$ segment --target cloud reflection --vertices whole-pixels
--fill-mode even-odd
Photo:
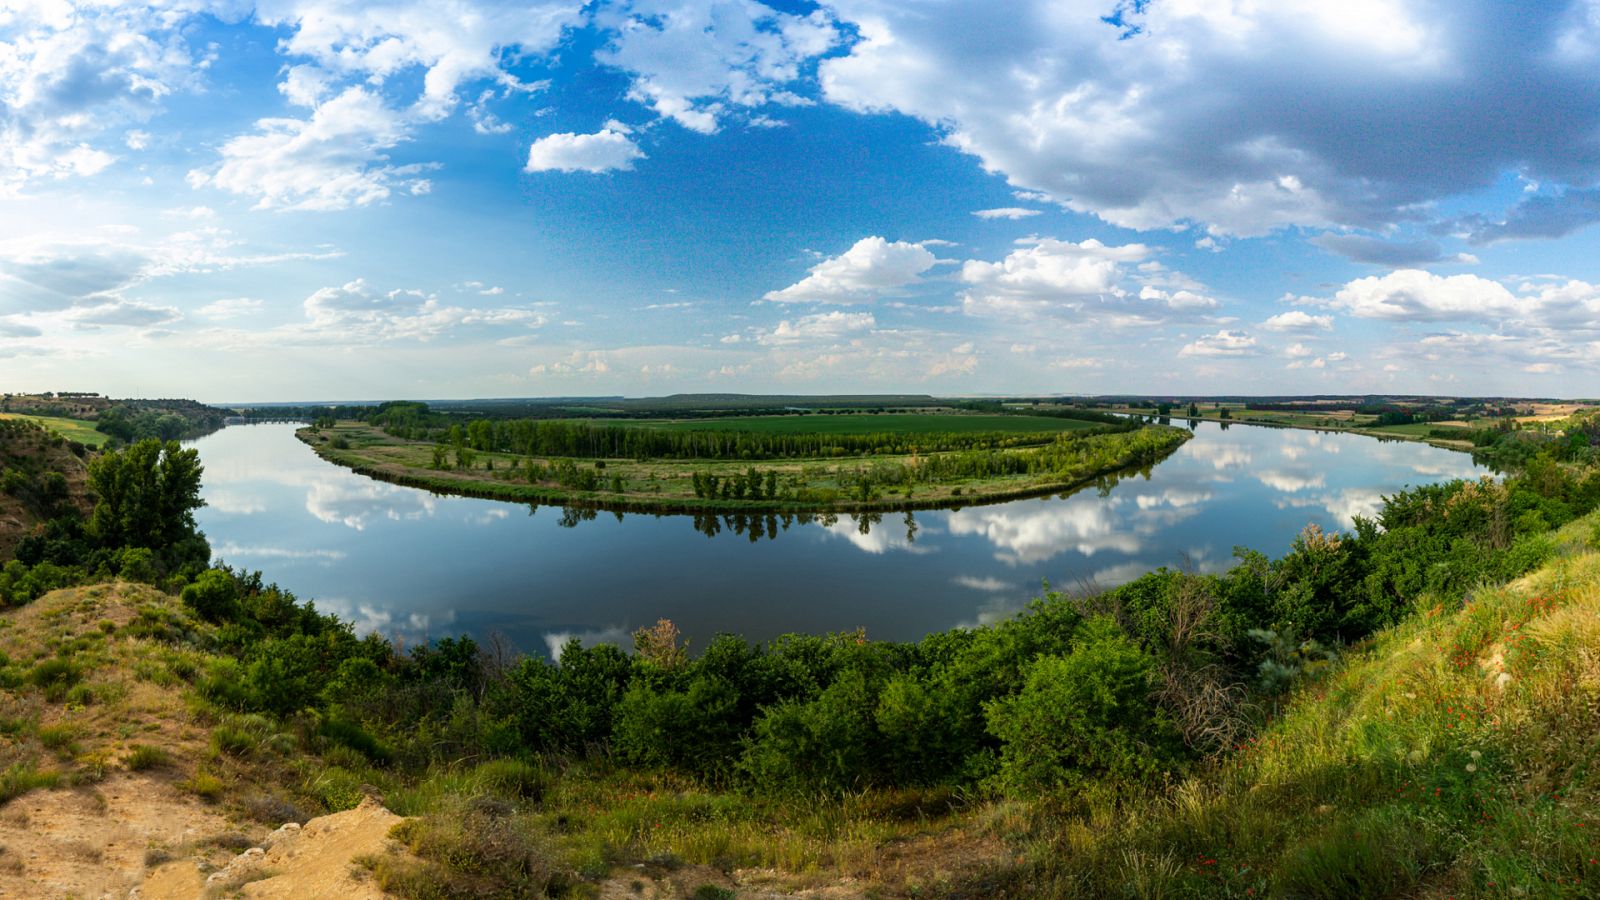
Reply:
[[[368,523],[377,517],[393,521],[414,520],[433,516],[437,506],[436,499],[430,494],[412,489],[398,487],[375,481],[353,482],[343,479],[312,482],[306,495],[305,508],[312,516],[327,524],[340,524],[358,531],[364,531]]]
[[[918,555],[937,553],[937,547],[916,542],[899,519],[879,517],[861,517],[845,515],[832,522],[823,522],[820,527],[829,535],[845,539],[861,551],[874,555],[882,555],[892,551]]]

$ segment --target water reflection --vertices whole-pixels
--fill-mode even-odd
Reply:
[[[1022,607],[1044,584],[1117,586],[1161,565],[1214,573],[1231,566],[1236,545],[1278,555],[1309,521],[1329,530],[1348,530],[1355,515],[1373,516],[1385,496],[1410,484],[1482,474],[1466,455],[1414,443],[1381,443],[1358,436],[1199,423],[1193,439],[1152,470],[1099,482],[1073,494],[959,509],[860,515],[730,514],[624,515],[574,507],[547,509],[444,496],[377,482],[320,461],[282,425],[238,426],[200,440],[208,505],[197,516],[221,560],[254,570],[368,630],[413,641],[460,631],[504,634],[525,651],[549,651],[570,640],[626,642],[630,631],[668,616],[702,646],[720,630],[762,639],[790,631],[825,632],[865,627],[873,636],[911,640],[933,630],[995,621]]]

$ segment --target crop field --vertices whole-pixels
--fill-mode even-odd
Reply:
[[[0,418],[29,420],[36,422],[68,439],[93,447],[99,447],[108,436],[96,430],[93,422],[75,419],[39,416],[10,413],[0,413]]]
[[[989,433],[1000,432],[1031,433],[1069,431],[1095,427],[1097,423],[1077,420],[1045,417],[971,414],[891,414],[834,415],[820,414],[718,418],[637,423],[642,426],[675,430],[813,434],[938,433]]]

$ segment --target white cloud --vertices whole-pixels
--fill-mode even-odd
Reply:
[[[287,340],[328,341],[343,344],[372,343],[402,340],[429,341],[468,327],[523,330],[537,328],[546,323],[546,317],[538,311],[518,308],[473,309],[443,305],[437,298],[416,290],[393,290],[386,292],[375,290],[363,279],[358,278],[341,286],[321,288],[310,295],[303,304],[307,324],[278,329],[273,336]]]
[[[1314,356],[1314,351],[1305,345],[1297,342],[1285,349],[1285,355],[1291,358],[1302,358]]]
[[[918,283],[922,274],[935,265],[937,258],[921,244],[889,241],[881,237],[873,236],[859,240],[845,253],[825,260],[812,267],[807,277],[784,289],[767,293],[765,299],[780,303],[803,302],[843,304],[866,303]]]
[[[634,160],[642,159],[646,156],[633,141],[624,133],[607,128],[593,134],[555,133],[533,141],[525,168],[529,172],[551,171],[600,173],[616,170],[632,170]]]
[[[990,220],[1000,219],[1017,220],[1042,214],[1040,210],[1017,207],[1002,207],[975,211],[971,214],[981,219]]]
[[[504,68],[520,54],[538,54],[554,47],[568,27],[581,23],[581,3],[516,0],[477,0],[438,4],[424,0],[372,3],[349,0],[261,0],[254,9],[257,22],[291,32],[280,44],[280,53],[311,61],[291,68],[286,75],[284,93],[296,102],[315,101],[333,79],[353,78],[375,86],[403,74],[421,71],[421,91],[411,112],[423,119],[439,119],[455,106],[460,85],[485,78],[510,89],[529,88]]]
[[[353,86],[315,109],[309,119],[267,118],[256,121],[257,132],[228,139],[221,149],[222,162],[213,169],[191,169],[188,180],[195,188],[208,186],[257,199],[256,209],[339,210],[386,200],[394,191],[419,195],[431,190],[431,182],[420,176],[431,166],[424,164],[391,165],[386,152],[409,138],[408,124],[375,93]]]
[[[819,63],[825,99],[859,112],[901,112],[940,128],[947,142],[1022,188],[1119,225],[1144,229],[1199,223],[1216,235],[1252,235],[1291,225],[1376,227],[1414,217],[1421,203],[1489,187],[1507,170],[1525,170],[1529,177],[1588,187],[1600,176],[1591,141],[1600,123],[1600,106],[1569,102],[1593,91],[1594,54],[1584,51],[1580,65],[1556,54],[1556,46],[1591,46],[1563,36],[1579,15],[1550,14],[1532,22],[1489,0],[1461,0],[1443,12],[1415,0],[1361,0],[1354,6],[1306,0],[1259,3],[1188,2],[1072,4],[1035,0],[1003,4],[943,4],[935,15],[922,5],[874,0],[834,0],[833,9],[861,35],[848,54]],[[1503,84],[1523,84],[1514,104],[1506,104]],[[1527,71],[1543,73],[1536,83],[1526,83]],[[1122,24],[1104,21],[1115,8]]]
[[[1212,310],[1220,307],[1220,303],[1213,298],[1188,289],[1181,289],[1170,292],[1147,284],[1141,290],[1138,297],[1142,300],[1155,301],[1174,311]]]
[[[190,171],[190,182],[257,198],[257,209],[339,210],[384,201],[396,193],[425,194],[433,185],[421,174],[437,166],[429,161],[393,165],[388,152],[411,138],[417,124],[441,120],[459,105],[458,88],[470,82],[491,81],[502,95],[534,92],[544,84],[523,82],[505,68],[512,60],[553,49],[567,27],[580,22],[580,3],[534,3],[491,0],[446,4],[407,0],[382,4],[329,0],[263,0],[254,9],[257,23],[289,31],[277,47],[286,57],[308,61],[286,67],[279,89],[290,103],[312,109],[308,118],[262,118],[252,133],[237,136],[222,144],[219,164]],[[409,106],[391,106],[391,84],[420,73],[420,91]],[[496,92],[480,93],[472,108],[475,127],[486,134],[498,131],[498,123],[484,106]]]
[[[1210,335],[1206,335],[1180,349],[1180,356],[1223,357],[1240,357],[1256,355],[1256,339],[1244,332],[1233,330],[1222,330]]]
[[[0,195],[17,192],[34,181],[88,177],[107,169],[118,157],[104,148],[118,145],[137,151],[147,145],[149,135],[126,126],[142,123],[159,113],[168,97],[196,86],[201,64],[188,47],[182,27],[194,9],[182,3],[156,5],[26,2],[0,6]]]
[[[1142,244],[1107,246],[1093,238],[1079,243],[1041,238],[1008,254],[1001,262],[967,261],[962,267],[959,278],[970,287],[963,295],[963,307],[969,314],[1026,317],[1044,313],[1081,311],[1085,299],[1123,293],[1118,283],[1123,273],[1121,264],[1139,261],[1149,255],[1149,248]]]
[[[1396,321],[1457,321],[1472,320],[1498,322],[1509,317],[1523,317],[1534,309],[1534,304],[1528,298],[1516,296],[1499,283],[1468,274],[1445,277],[1418,269],[1402,269],[1383,276],[1356,279],[1337,292],[1330,304],[1359,318],[1382,319]]]
[[[757,342],[766,345],[788,345],[837,341],[876,328],[876,318],[870,313],[849,313],[842,311],[829,312],[803,316],[793,320],[782,320],[772,329],[757,336]]]
[[[783,88],[801,76],[804,62],[834,47],[839,36],[827,14],[821,11],[800,15],[778,12],[752,0],[727,0],[711,3],[688,3],[671,0],[621,0],[599,6],[595,21],[612,35],[609,44],[596,55],[598,60],[632,75],[628,99],[647,105],[659,115],[694,131],[708,134],[717,131],[730,108],[756,108],[770,103],[801,106],[810,102]]]
[[[1265,330],[1279,332],[1321,330],[1331,330],[1334,321],[1331,316],[1310,314],[1300,310],[1293,310],[1274,315],[1259,324]]]

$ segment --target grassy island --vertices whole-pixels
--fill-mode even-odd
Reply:
[[[1186,429],[1125,421],[1112,423],[1030,416],[913,414],[876,417],[775,416],[687,422],[641,420],[618,425],[579,420],[476,422],[439,431],[345,421],[317,424],[297,432],[323,459],[380,480],[452,494],[518,502],[642,512],[866,512],[963,505],[1068,491],[1100,478],[1153,466],[1191,437]]]

